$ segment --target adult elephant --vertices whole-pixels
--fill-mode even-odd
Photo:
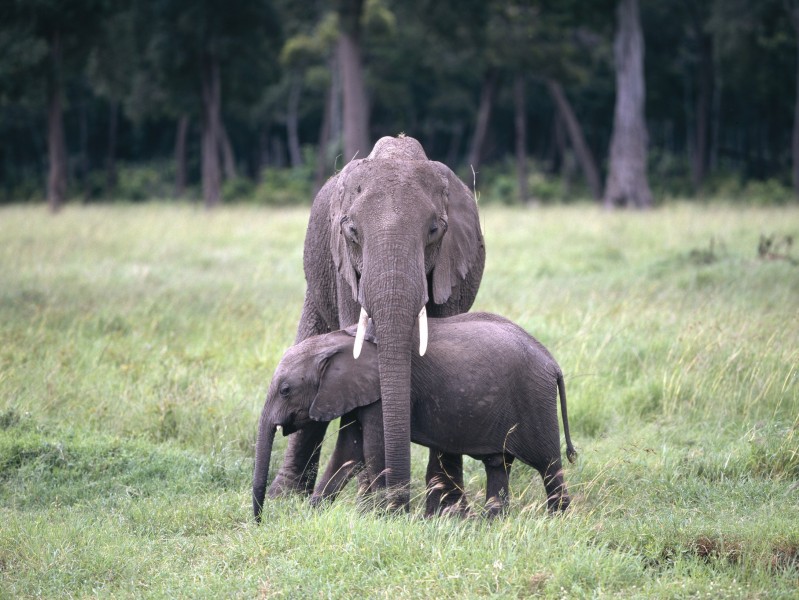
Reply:
[[[412,350],[423,353],[425,348],[411,349],[418,315],[420,338],[425,338],[427,316],[449,316],[468,311],[474,301],[484,269],[485,251],[475,199],[463,182],[444,164],[428,160],[419,142],[411,137],[380,138],[367,158],[352,161],[320,190],[313,204],[304,245],[304,265],[307,288],[295,342],[366,320],[365,315],[372,316],[380,342],[378,360],[385,435],[385,459],[390,506],[407,509],[410,491],[410,375]],[[283,464],[269,489],[270,497],[293,491],[312,493],[326,424],[319,423],[291,434]],[[462,457],[453,455],[438,456],[431,452],[427,480],[437,477],[453,488],[462,485]],[[260,507],[266,491],[266,470],[256,465],[254,477],[254,500]],[[259,432],[256,452],[265,453],[271,441],[264,431]],[[428,506],[442,498],[441,488],[428,497]],[[449,497],[449,503],[459,500],[457,488]]]

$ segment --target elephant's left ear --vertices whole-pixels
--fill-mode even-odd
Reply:
[[[352,347],[354,342],[353,338],[342,332],[343,343],[319,356],[318,368],[320,374],[318,391],[310,407],[309,412],[311,418],[318,421],[331,421],[359,407],[371,404],[380,399],[380,389],[376,345],[365,342],[360,356],[356,361],[353,357]]]
[[[437,304],[444,304],[449,298],[454,287],[471,273],[478,283],[482,273],[477,273],[476,269],[482,269],[482,262],[479,257],[484,253],[484,241],[480,226],[477,205],[473,195],[463,182],[445,164],[434,162],[435,167],[448,182],[448,206],[447,210],[448,228],[442,239],[441,246],[433,271],[433,301]]]

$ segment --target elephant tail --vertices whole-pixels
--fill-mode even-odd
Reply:
[[[571,441],[568,422],[567,409],[567,405],[564,380],[562,372],[558,371],[557,378],[557,384],[560,400],[562,418],[567,448],[567,457],[570,463],[574,463],[576,459],[577,454]]]

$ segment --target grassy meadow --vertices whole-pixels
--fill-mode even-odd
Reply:
[[[423,519],[421,493],[427,451],[414,447],[414,501],[410,515],[390,516],[360,511],[352,488],[333,506],[316,511],[297,498],[268,502],[262,527],[251,522],[250,486],[257,421],[272,371],[294,334],[304,291],[301,256],[308,210],[226,207],[212,213],[187,205],[70,206],[54,217],[38,206],[0,206],[0,597],[472,598],[483,597],[796,598],[799,587],[799,248],[791,259],[757,256],[760,234],[799,240],[799,207],[766,208],[677,204],[643,213],[607,213],[588,205],[524,210],[490,205],[482,210],[488,260],[475,309],[498,312],[518,322],[550,348],[566,374],[571,431],[580,456],[565,474],[574,500],[567,516],[549,517],[538,473],[519,463],[513,468],[511,511],[501,520]],[[484,483],[482,464],[465,458],[468,495],[479,511]],[[279,438],[274,463],[279,462],[286,440]]]

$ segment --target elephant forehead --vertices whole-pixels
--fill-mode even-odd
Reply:
[[[291,373],[304,370],[307,366],[308,360],[313,354],[308,348],[303,352],[297,350],[297,345],[288,350],[282,358],[275,372],[276,375],[284,376]]]
[[[280,369],[284,371],[289,371],[301,367],[310,359],[322,350],[321,340],[317,339],[324,336],[314,336],[303,341],[287,349],[280,361]]]
[[[433,198],[440,197],[446,188],[446,180],[440,176],[431,163],[424,161],[370,160],[363,163],[347,184],[354,204],[379,202],[391,199],[396,199],[403,204],[423,198]]]

